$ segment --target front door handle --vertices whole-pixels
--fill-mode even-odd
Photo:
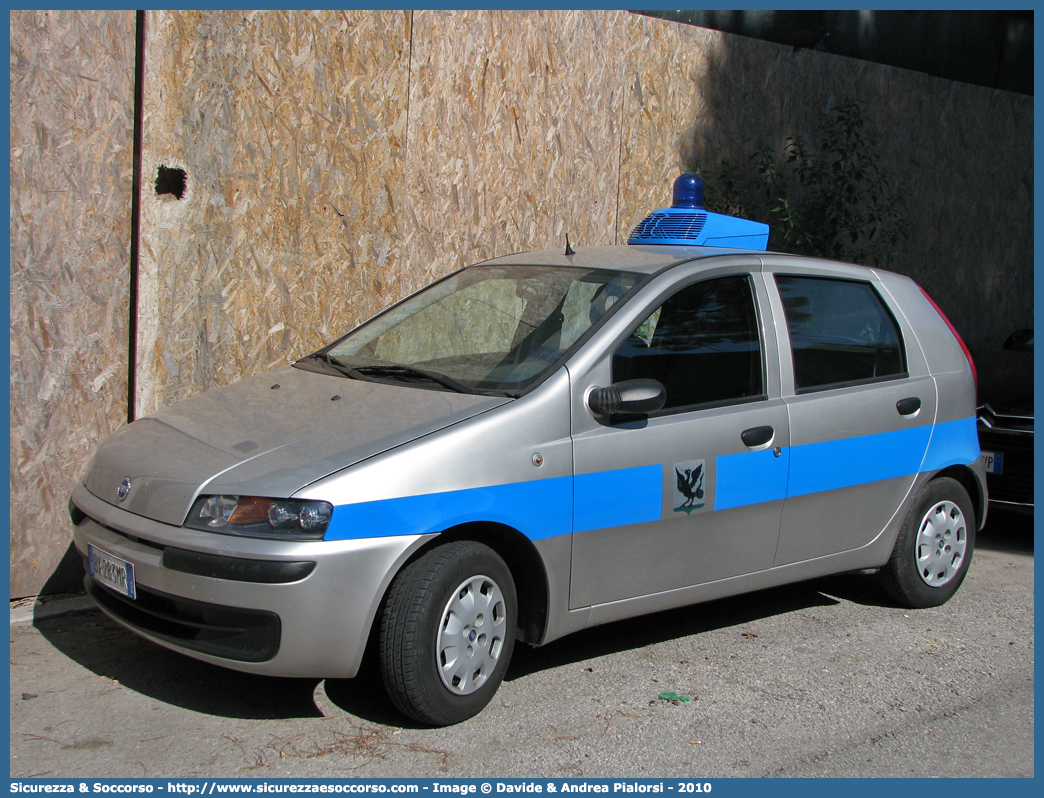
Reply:
[[[774,435],[774,430],[772,426],[761,426],[745,430],[741,434],[741,438],[744,444],[749,447],[755,447],[764,445],[770,442]]]
[[[911,397],[897,401],[896,408],[900,415],[907,416],[914,414],[921,408],[921,400],[917,397]]]

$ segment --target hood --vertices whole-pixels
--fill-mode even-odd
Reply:
[[[288,497],[317,479],[503,404],[510,399],[423,389],[409,386],[360,381],[285,366],[203,394],[136,421],[118,431],[98,451],[85,479],[85,487],[98,498],[134,513],[168,524],[180,525],[199,493]],[[130,489],[121,501],[116,492],[124,480],[130,480]]]

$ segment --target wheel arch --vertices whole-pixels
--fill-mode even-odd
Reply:
[[[550,590],[546,568],[540,555],[532,541],[519,531],[501,523],[479,521],[464,523],[445,530],[422,545],[400,566],[400,570],[432,549],[457,540],[470,540],[487,545],[505,561],[512,575],[518,599],[518,641],[536,645],[542,641],[547,627]]]
[[[984,486],[970,468],[966,466],[954,465],[933,474],[932,480],[942,477],[949,477],[954,479],[964,487],[971,501],[976,518],[976,528],[981,529],[985,522],[985,513],[987,500]]]

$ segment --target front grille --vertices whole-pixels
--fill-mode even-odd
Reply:
[[[165,547],[161,544],[155,543],[149,540],[135,536],[105,524],[82,510],[70,499],[69,504],[69,508],[70,516],[75,526],[79,526],[83,521],[89,519],[98,526],[114,534],[131,541],[158,550],[163,551]]]
[[[136,587],[136,599],[129,599],[105,587],[88,575],[83,580],[88,594],[105,610],[130,627],[157,638],[199,652],[227,659],[245,662],[264,662],[273,658],[279,650],[282,623],[276,614],[268,611],[242,609],[187,599],[163,593],[140,585]]]

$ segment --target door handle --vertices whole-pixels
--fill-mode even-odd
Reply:
[[[914,414],[921,408],[921,400],[917,397],[911,397],[897,401],[896,408],[900,415],[907,416]]]
[[[756,447],[766,444],[771,441],[774,435],[774,430],[772,426],[761,426],[745,430],[741,434],[741,438],[744,444],[749,447]]]

